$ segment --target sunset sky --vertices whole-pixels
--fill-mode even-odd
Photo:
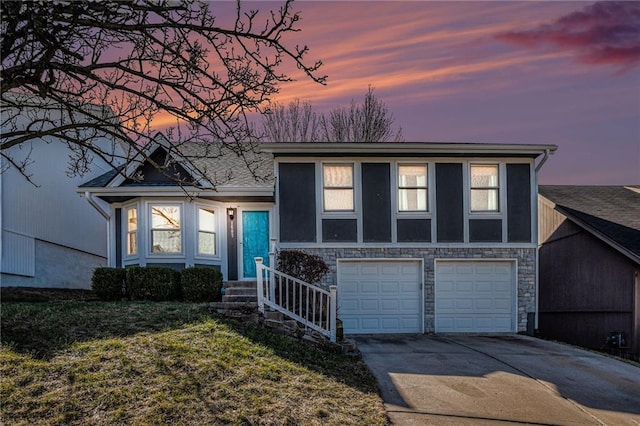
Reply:
[[[541,171],[541,184],[640,184],[640,2],[549,2],[371,1],[303,1],[294,3],[294,9],[301,11],[300,32],[293,35],[291,42],[310,46],[309,60],[321,59],[324,63],[322,73],[329,76],[325,87],[304,78],[283,86],[277,100],[285,103],[297,98],[310,101],[320,113],[346,104],[353,99],[362,100],[369,84],[374,87],[376,95],[386,103],[408,141],[557,144],[560,148]],[[245,7],[266,10],[278,3],[245,2]]]

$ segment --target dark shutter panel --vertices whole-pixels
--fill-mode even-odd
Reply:
[[[469,221],[469,238],[470,242],[502,242],[502,220],[498,219],[474,219]]]
[[[531,242],[531,220],[532,216],[531,211],[531,185],[530,164],[507,164],[507,227],[508,233],[507,237],[509,242]]]
[[[357,242],[357,223],[356,219],[322,219],[322,242]]]
[[[437,242],[463,242],[464,238],[463,218],[463,165],[460,163],[438,163],[436,166],[436,180]]]
[[[362,198],[363,220],[363,242],[391,242],[391,218],[390,175],[390,165],[387,163],[362,163]]]
[[[431,219],[397,219],[397,238],[398,242],[431,242]]]
[[[280,242],[316,242],[316,199],[315,176],[315,163],[281,163],[279,167],[279,192]]]

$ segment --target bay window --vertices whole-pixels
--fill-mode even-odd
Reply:
[[[215,213],[213,209],[203,208],[198,208],[198,254],[211,256],[216,254]]]
[[[137,211],[137,207],[127,208],[127,234],[126,245],[127,243],[126,254],[129,255],[134,255],[138,253],[137,234],[138,226]]]
[[[182,249],[181,220],[181,206],[177,205],[166,205],[155,204],[150,205],[151,215],[151,249],[152,253],[180,253]]]

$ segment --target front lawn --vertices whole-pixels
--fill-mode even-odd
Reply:
[[[0,391],[0,421],[4,424],[305,424],[386,424],[386,418],[374,378],[361,360],[326,350],[266,331],[257,326],[232,322],[210,313],[205,304],[74,301],[67,298],[36,303],[24,302],[7,302],[3,288],[1,312]]]

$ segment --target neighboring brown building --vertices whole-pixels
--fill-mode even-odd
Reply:
[[[640,354],[640,186],[539,186],[539,330],[542,337],[554,339],[589,348],[603,348],[610,333],[616,331],[624,332],[629,352]]]

